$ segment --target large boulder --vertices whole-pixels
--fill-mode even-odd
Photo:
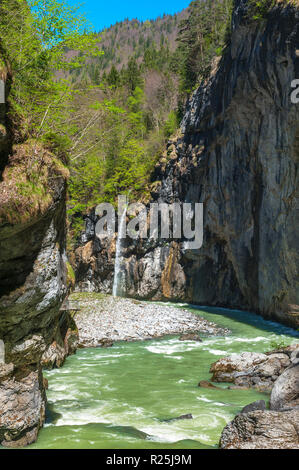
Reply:
[[[239,355],[237,354],[222,358],[211,366],[210,372],[213,374],[212,381],[215,382],[224,382],[233,383],[238,386],[243,387],[251,387],[265,391],[271,391],[273,384],[286,368],[290,366],[291,362],[289,356],[284,352],[268,354],[246,352]]]
[[[273,387],[271,395],[270,406],[271,410],[282,410],[297,407],[299,408],[299,364],[289,368],[278,378]]]
[[[223,431],[220,441],[220,448],[225,449],[299,449],[299,410],[294,410],[285,412],[267,411],[254,411],[249,413],[237,415],[233,421],[227,425]]]
[[[265,411],[266,409],[266,404],[264,400],[261,400],[254,402],[246,406],[242,409],[241,413],[244,414],[255,411],[260,410]]]
[[[2,377],[0,384],[0,401],[1,405],[0,422],[0,431],[1,445],[8,447],[16,447],[25,446],[32,443],[36,440],[39,429],[45,418],[45,408],[46,400],[44,388],[42,381],[42,374],[35,370],[31,372],[23,377],[12,377],[12,369],[9,374],[4,378]]]

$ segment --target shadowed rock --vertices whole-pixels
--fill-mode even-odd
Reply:
[[[255,411],[261,410],[262,411],[266,410],[266,404],[264,400],[260,400],[246,406],[242,409],[241,414],[245,414],[248,413]]]
[[[192,414],[186,414],[175,418],[166,419],[160,420],[163,422],[171,422],[181,420],[192,420],[193,418]]]
[[[201,381],[200,383],[199,381],[198,387],[210,389],[222,390],[221,388],[214,385],[211,382],[207,381]]]

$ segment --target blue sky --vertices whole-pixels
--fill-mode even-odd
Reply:
[[[87,18],[93,25],[96,31],[100,30],[128,17],[129,19],[136,18],[140,19],[140,20],[153,19],[165,13],[175,13],[180,11],[189,5],[191,0],[149,0],[143,3],[142,0],[131,0],[127,1],[123,0],[67,0],[70,5],[82,5],[81,11],[85,12]]]

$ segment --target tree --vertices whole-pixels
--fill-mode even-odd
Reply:
[[[120,83],[120,76],[115,66],[113,64],[112,67],[107,77],[107,83],[111,86],[115,86],[115,87],[119,85]]]
[[[210,67],[212,58],[217,55],[221,55],[224,45],[225,47],[226,33],[231,21],[232,4],[232,0],[207,0],[203,2],[199,0],[192,1],[188,9],[189,13],[188,18],[181,22],[178,39],[178,47],[176,53],[176,59],[179,66],[181,81],[181,90],[188,93],[203,79],[207,78],[210,72]]]
[[[58,70],[62,72],[81,67],[85,62],[87,57],[99,55],[98,40],[87,28],[84,18],[78,14],[77,8],[69,6],[65,0],[3,0],[0,5],[0,39],[8,59],[14,79],[10,95],[12,114],[22,116],[23,134],[41,137],[49,132],[61,134],[66,129],[61,125],[66,119],[66,104],[70,99],[73,92],[71,80],[57,80],[55,75]],[[70,56],[65,52],[71,48],[75,53]]]
[[[124,79],[126,84],[131,92],[132,92],[136,89],[135,88],[141,85],[142,85],[142,80],[140,68],[135,58],[131,57],[128,63],[127,69],[126,70],[124,74]]]

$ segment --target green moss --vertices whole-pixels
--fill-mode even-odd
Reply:
[[[98,300],[102,300],[106,298],[108,296],[107,295],[100,293],[93,293],[81,292],[78,292],[71,294],[72,295],[68,298],[72,301],[85,301]]]
[[[67,284],[73,286],[75,285],[76,278],[75,273],[70,263],[67,260],[66,264],[67,272]]]
[[[0,223],[7,223],[14,224],[25,223],[30,219],[37,217],[45,213],[50,208],[58,189],[62,188],[61,179],[66,180],[69,174],[68,170],[59,159],[54,156],[42,146],[40,142],[31,139],[22,144],[16,145],[2,176],[2,181],[0,185]]]
[[[271,9],[275,6],[276,2],[276,0],[249,0],[250,12],[250,16],[252,19],[257,21],[266,19]]]

